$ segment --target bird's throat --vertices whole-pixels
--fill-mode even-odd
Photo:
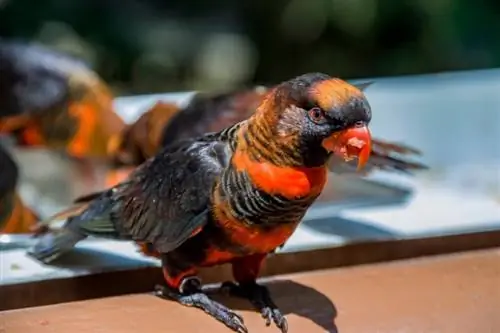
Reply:
[[[325,166],[308,168],[304,167],[300,167],[278,166],[270,162],[253,160],[244,150],[237,149],[234,154],[232,160],[233,165],[238,172],[246,172],[254,185],[259,189],[271,195],[279,195],[291,200],[301,198],[312,196],[316,196],[320,194],[327,180],[327,170]]]

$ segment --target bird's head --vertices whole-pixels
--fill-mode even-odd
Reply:
[[[358,158],[358,169],[362,168],[368,160],[371,150],[371,136],[368,128],[371,118],[371,111],[370,106],[362,91],[368,84],[356,86],[339,79],[320,73],[308,73],[282,83],[272,89],[254,115],[258,127],[254,132],[261,131],[254,135],[256,145],[259,145],[259,138],[274,137],[273,143],[269,140],[268,146],[276,146],[276,151],[280,151],[281,160],[279,164],[294,164],[306,166],[315,166],[324,165],[332,153],[346,160]]]

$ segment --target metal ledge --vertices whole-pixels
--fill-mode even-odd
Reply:
[[[500,319],[498,312],[500,293],[498,286],[500,248],[487,251],[481,251],[358,267],[276,277],[267,283],[276,302],[288,319],[290,332],[349,332],[368,333],[403,332],[410,333],[433,332],[447,333],[476,332],[500,332]],[[134,333],[138,331],[174,333],[181,332],[230,332],[224,326],[197,309],[190,308],[149,295],[144,294],[109,298],[0,313],[0,319],[6,333],[25,333],[92,332],[105,330],[107,332]],[[243,316],[250,333],[277,331],[275,327],[267,328],[259,314],[252,310],[249,303],[242,300],[229,299],[215,295],[216,299],[231,307]],[[123,284],[122,279],[116,275],[116,284]],[[27,297],[26,292],[15,297]],[[103,288],[98,283],[95,288]]]
[[[284,274],[387,261],[472,250],[500,247],[500,231],[484,232],[426,238],[354,243],[340,247],[288,253],[279,253],[269,257],[263,270],[261,276],[266,277]],[[0,286],[1,301],[0,306],[0,311],[4,310],[30,307],[133,293],[150,292],[156,283],[163,283],[161,269],[157,267],[144,267],[70,277],[56,278],[32,282],[12,284]],[[204,283],[217,283],[232,278],[229,265],[225,265],[201,270],[200,275]]]

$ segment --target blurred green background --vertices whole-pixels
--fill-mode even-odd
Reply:
[[[82,1],[60,0],[0,0],[0,36],[33,40],[83,58],[107,81],[118,95],[136,94],[197,89],[214,89],[252,84],[271,84],[308,71],[320,71],[350,79],[364,77],[401,75],[454,70],[500,67],[500,0],[313,0],[197,1],[193,0],[173,1],[150,0],[146,1],[90,0]]]

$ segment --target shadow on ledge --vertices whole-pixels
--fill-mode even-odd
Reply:
[[[339,333],[335,321],[337,314],[337,310],[333,302],[327,296],[315,289],[305,285],[289,280],[274,281],[266,281],[264,284],[269,287],[273,299],[278,307],[285,316],[292,314],[308,319],[325,330],[330,333]],[[218,292],[218,289],[212,289],[206,293],[215,300],[236,311],[240,310],[247,311],[256,311],[248,301],[234,297],[225,296]],[[264,318],[262,319],[263,326],[265,324]]]
[[[124,269],[133,268],[154,266],[154,264],[148,261],[135,258],[131,258],[126,256],[97,249],[81,248],[74,248],[53,261],[49,266],[74,270],[84,270],[94,272],[107,271],[115,269]]]
[[[302,221],[302,225],[317,232],[343,237],[350,241],[373,240],[387,240],[400,238],[399,237],[398,233],[383,227],[371,225],[362,221],[352,219],[348,219],[337,216],[335,217],[306,220]]]

